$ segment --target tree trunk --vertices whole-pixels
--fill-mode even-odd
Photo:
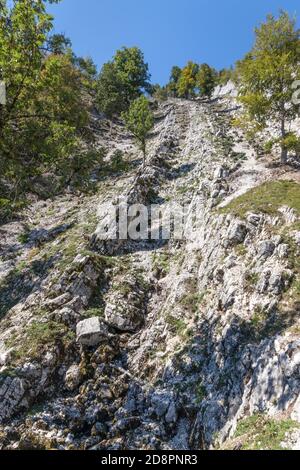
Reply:
[[[142,143],[143,159],[143,168],[145,168],[146,162],[146,142],[144,142]]]
[[[281,153],[281,163],[282,165],[286,165],[287,163],[288,152],[286,147],[283,145],[282,144]]]
[[[283,143],[282,141],[281,146],[281,164],[284,165],[287,163],[288,153],[287,149]],[[281,136],[282,140],[286,137],[285,122],[284,116],[281,121]]]

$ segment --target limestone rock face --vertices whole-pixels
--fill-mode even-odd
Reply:
[[[85,346],[95,346],[108,339],[108,331],[107,327],[104,322],[102,322],[98,317],[94,317],[82,321],[78,323],[76,328],[77,342]]]
[[[146,296],[145,289],[140,280],[133,275],[125,275],[122,279],[115,282],[112,286],[112,291],[106,298],[105,319],[108,324],[121,331],[128,332],[134,332],[142,326],[145,316],[145,306]]]
[[[18,449],[173,450],[216,449],[234,439],[239,421],[258,415],[281,422],[287,419],[300,423],[299,398],[300,383],[299,264],[300,250],[299,213],[287,205],[262,211],[259,205],[249,203],[253,188],[278,180],[278,168],[256,157],[261,142],[252,147],[241,132],[230,126],[240,111],[236,102],[234,84],[216,91],[215,100],[168,100],[155,106],[155,127],[148,141],[148,158],[144,168],[140,165],[141,157],[131,137],[119,122],[107,123],[101,116],[92,116],[97,146],[107,149],[107,165],[116,151],[122,151],[127,168],[104,176],[94,169],[95,194],[69,194],[34,203],[25,211],[22,222],[12,222],[0,227],[0,449]],[[180,239],[139,240],[114,239],[115,221],[110,209],[120,201],[150,207],[155,202],[162,211],[172,202],[185,207],[184,236]],[[292,448],[299,446],[299,431],[289,422],[291,429],[281,446]],[[24,244],[24,226],[33,228]],[[237,199],[246,193],[242,206]],[[101,228],[106,229],[106,238],[101,235]]]

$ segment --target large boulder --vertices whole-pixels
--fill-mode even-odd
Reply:
[[[101,343],[106,341],[109,336],[107,325],[97,317],[93,317],[82,321],[77,324],[76,333],[77,331],[77,342],[83,345],[91,347],[96,346]]]

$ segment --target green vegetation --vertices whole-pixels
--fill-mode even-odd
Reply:
[[[103,318],[104,316],[104,308],[99,308],[99,307],[97,308],[91,308],[87,310],[83,313],[83,317],[86,318],[98,317]]]
[[[293,237],[289,233],[294,229],[299,229],[299,222],[295,224],[288,228],[288,234],[286,228],[282,235],[283,240],[288,246],[288,265],[289,269],[293,270],[294,274],[292,281],[288,290],[284,294],[280,306],[283,312],[287,314],[293,312],[297,318],[299,314],[300,308],[300,250],[298,245]]]
[[[111,62],[104,64],[98,78],[96,88],[96,100],[99,111],[103,112],[106,116],[110,119],[128,110],[132,102],[141,96],[144,90],[148,91],[150,87],[149,80],[150,76],[148,70],[148,65],[145,63],[143,54],[139,48],[134,47],[132,48],[124,48],[117,51]]]
[[[28,232],[24,232],[24,233],[18,236],[18,242],[22,244],[26,244],[28,242],[29,238],[29,234]]]
[[[283,206],[287,206],[295,210],[300,216],[300,184],[292,181],[271,181],[254,188],[231,202],[223,209],[220,211],[227,213],[232,213],[239,217],[244,218],[250,212],[258,213],[260,212],[272,215],[279,215],[278,209]]]
[[[1,372],[0,373],[0,386],[8,377],[11,378],[15,378],[17,375],[14,369],[12,368],[8,368]]]
[[[257,285],[259,278],[259,277],[258,273],[252,272],[247,272],[245,276],[245,281],[246,287],[251,289],[252,288]]]
[[[234,250],[237,255],[242,257],[246,256],[247,252],[247,249],[245,245],[243,244],[239,244],[234,247]]]
[[[24,358],[30,357],[31,358],[39,357],[42,349],[51,347],[59,342],[65,347],[71,344],[75,339],[75,333],[63,324],[50,320],[42,322],[35,321],[28,325],[21,338],[13,338],[6,342],[6,347],[14,347],[13,356],[14,363],[17,363]]]
[[[283,450],[281,443],[286,439],[286,433],[287,433],[299,428],[299,424],[296,422],[288,419],[282,420],[273,419],[261,414],[256,414],[241,421],[238,425],[234,438],[235,439],[239,438],[242,442],[242,450]]]
[[[211,96],[216,85],[217,78],[217,74],[216,70],[211,67],[207,64],[202,64],[199,69],[198,75],[197,78],[197,85],[200,91],[200,96],[212,97]]]
[[[197,85],[197,75],[199,70],[199,66],[191,61],[189,61],[186,66],[182,70],[178,81],[177,88],[177,93],[179,97],[188,99],[195,96],[195,89]]]
[[[177,97],[178,95],[178,85],[181,75],[182,71],[180,67],[176,66],[173,66],[171,73],[169,84],[167,86],[167,92],[173,97]]]
[[[34,180],[50,171],[54,176],[51,190],[56,191],[75,180],[78,185],[84,184],[85,171],[89,175],[89,170],[97,158],[97,154],[92,144],[86,145],[88,134],[87,128],[89,119],[88,114],[90,95],[89,80],[87,68],[74,55],[69,47],[70,42],[60,35],[51,36],[53,19],[46,11],[45,0],[19,0],[12,2],[1,0],[0,33],[0,78],[6,83],[7,105],[0,105],[0,170],[2,180],[0,190],[0,218],[8,217],[26,203],[26,193],[35,191]],[[56,3],[60,0],[51,0]]]
[[[222,69],[218,72],[217,83],[217,84],[222,86],[226,85],[229,81],[231,81],[235,82],[237,78],[236,76],[236,72],[233,67],[232,67],[228,69],[226,68]]]
[[[256,40],[253,48],[242,61],[238,62],[237,67],[240,83],[240,100],[246,109],[242,118],[237,120],[237,124],[245,128],[252,137],[258,132],[266,128],[271,118],[276,124],[280,137],[273,139],[269,144],[270,150],[275,144],[281,146],[281,164],[287,163],[288,150],[293,147],[299,150],[299,140],[295,134],[287,131],[289,124],[298,114],[298,106],[293,102],[292,97],[294,92],[293,83],[300,78],[300,68],[299,64],[300,56],[299,42],[300,32],[296,27],[296,20],[289,17],[288,13],[282,11],[278,19],[269,14],[266,21],[255,30]]]
[[[152,269],[155,273],[157,277],[162,278],[166,276],[170,271],[170,256],[172,256],[168,253],[154,253],[152,256]]]
[[[196,387],[196,399],[198,404],[202,404],[201,403],[207,396],[207,392],[205,386],[201,384],[198,384]]]
[[[136,141],[140,149],[143,153],[143,165],[145,165],[146,157],[146,144],[147,138],[150,132],[154,125],[154,119],[153,114],[150,108],[149,101],[143,96],[142,96],[133,101],[128,111],[122,114],[126,126],[129,131],[133,134]]]
[[[178,336],[185,337],[187,333],[187,325],[184,320],[176,318],[175,317],[171,315],[167,315],[166,320],[166,322]]]
[[[202,303],[206,294],[204,293],[196,293],[192,292],[194,293],[189,293],[184,296],[181,300],[180,303],[184,309],[188,310],[189,312],[196,313],[198,312],[199,307]]]
[[[111,159],[110,171],[114,173],[125,172],[129,167],[129,162],[125,160],[123,152],[120,150],[116,150],[113,155]]]
[[[29,192],[48,198],[69,187],[81,190],[91,189],[91,170],[103,166],[103,151],[98,150],[90,121],[91,110],[96,107],[111,120],[123,114],[126,125],[137,141],[145,158],[147,137],[153,126],[153,115],[144,93],[149,93],[161,100],[170,97],[194,98],[196,95],[210,97],[216,84],[225,84],[230,78],[240,83],[240,98],[246,112],[236,124],[241,125],[252,135],[265,128],[269,119],[273,119],[278,128],[278,137],[268,143],[269,151],[274,145],[281,146],[283,164],[287,159],[287,154],[290,149],[299,154],[300,143],[296,134],[288,131],[291,120],[296,116],[298,111],[292,100],[294,82],[300,77],[299,36],[295,21],[283,11],[277,19],[269,15],[266,22],[256,29],[256,41],[250,53],[237,64],[236,70],[224,69],[219,72],[206,63],[198,64],[190,60],[183,68],[176,66],[172,68],[169,83],[162,87],[158,85],[151,86],[148,65],[141,50],[136,47],[118,49],[110,62],[105,63],[99,74],[91,58],[77,57],[71,49],[71,41],[62,34],[53,34],[53,19],[46,9],[47,0],[0,0],[0,79],[6,83],[7,103],[0,106],[0,168],[1,176],[0,199],[0,220],[7,219],[26,205]],[[246,155],[233,152],[232,137],[219,136],[221,149],[236,161],[244,159]],[[127,171],[127,165],[117,154],[112,162],[112,173]],[[224,114],[216,112],[216,118],[220,124],[227,124]],[[49,3],[57,3],[61,0],[49,0]]]
[[[276,312],[269,312],[259,306],[256,307],[250,320],[251,321],[243,321],[239,327],[244,338],[245,342],[259,343],[266,338],[269,338],[293,326],[297,320],[299,313],[297,310],[284,311],[281,304]]]
[[[38,275],[41,280],[53,265],[53,261],[50,257],[46,259],[37,259],[30,261],[21,260],[0,284],[0,296],[1,300],[0,307],[0,319],[4,317],[8,310],[15,306],[21,299],[26,297],[32,292],[33,286],[33,281]]]

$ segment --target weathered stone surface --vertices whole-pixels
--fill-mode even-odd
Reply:
[[[130,159],[131,170],[111,180],[97,180],[97,171],[93,176],[99,187],[99,193],[87,196],[70,195],[35,204],[29,209],[31,225],[39,228],[35,242],[21,244],[17,239],[25,230],[18,222],[1,227],[0,262],[1,287],[0,351],[0,447],[10,449],[27,448],[86,449],[137,449],[154,450],[214,448],[234,434],[238,421],[255,413],[278,417],[283,414],[299,421],[299,316],[297,312],[297,232],[294,228],[295,212],[285,208],[279,216],[248,212],[238,218],[227,207],[230,202],[253,187],[273,178],[273,169],[265,167],[263,160],[256,160],[255,151],[245,140],[243,134],[231,128],[230,122],[238,110],[231,112],[233,103],[222,96],[218,102],[170,100],[158,106],[158,118],[149,143],[149,156],[145,170],[136,166],[140,158],[131,139],[117,122],[112,125],[95,116],[95,127],[101,126],[97,144],[109,149],[109,154],[120,148]],[[133,242],[129,240],[116,243],[108,239],[104,244],[96,235],[97,217],[107,217],[96,210],[102,202],[116,201],[119,197],[148,204],[154,199],[164,208],[169,200],[189,204],[188,238],[181,241]],[[71,214],[77,220],[75,229],[58,238],[50,231],[67,223]],[[220,152],[221,138],[232,138],[234,152],[246,156],[236,163],[229,151]],[[297,435],[286,439],[288,446],[297,446]],[[193,207],[197,212],[197,224],[192,213]],[[104,221],[112,231],[109,218]],[[77,326],[77,343],[74,335]]]
[[[266,240],[265,240],[261,242],[258,247],[258,256],[259,258],[263,258],[265,259],[273,255],[275,249],[275,245],[272,241]]]
[[[66,373],[65,378],[66,387],[70,390],[72,391],[78,388],[78,387],[81,383],[83,379],[83,375],[80,366],[76,364],[74,364],[68,369]]]
[[[77,342],[83,345],[88,346],[95,346],[108,339],[108,331],[107,327],[104,322],[97,317],[93,317],[82,321],[77,324],[76,330],[77,338]]]
[[[230,228],[228,235],[228,237],[224,242],[225,246],[232,246],[243,243],[245,240],[247,233],[247,228],[243,223],[239,222],[234,222]]]
[[[144,320],[146,295],[145,289],[139,277],[130,274],[125,276],[113,283],[111,293],[106,298],[105,319],[108,324],[121,331],[133,332],[142,326]]]

